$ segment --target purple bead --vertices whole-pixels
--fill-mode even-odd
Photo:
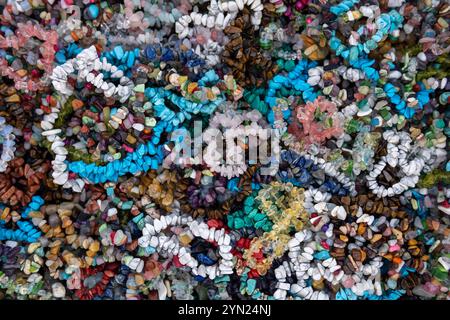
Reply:
[[[302,1],[298,0],[300,1],[297,1],[295,5],[295,9],[298,11],[301,11],[305,6],[305,5]]]

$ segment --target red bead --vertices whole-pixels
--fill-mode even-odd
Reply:
[[[49,106],[45,106],[41,105],[40,108],[46,113],[51,113],[51,108]]]
[[[106,270],[105,273],[106,276],[110,278],[113,277],[114,277],[115,273],[114,272],[110,270]]]
[[[253,256],[254,258],[258,260],[263,259],[263,255],[262,250],[258,250],[260,251],[254,253]]]
[[[173,257],[173,262],[176,268],[177,266],[178,268],[184,266],[180,263],[178,255],[177,255]]]
[[[76,79],[74,78],[68,78],[67,82],[73,87],[77,86],[76,85]]]
[[[236,246],[240,248],[243,248],[245,243],[245,238],[241,238],[236,242]]]
[[[69,173],[69,178],[71,179],[75,179],[76,178],[76,174],[72,172]]]
[[[311,223],[315,226],[317,226],[320,222],[322,219],[323,218],[319,218],[313,221],[315,222]]]
[[[31,76],[34,78],[40,77],[41,75],[41,74],[37,69],[33,69],[31,72]]]
[[[214,219],[210,219],[209,221],[208,219],[207,225],[211,228],[216,228],[216,229],[221,227],[221,222],[217,221],[219,220]]]
[[[446,200],[438,204],[441,206],[445,208],[450,208],[450,205],[448,201]]]
[[[248,274],[248,277],[251,278],[258,278],[260,275],[256,269],[251,269]]]
[[[321,241],[321,245],[323,248],[328,250],[330,248],[327,242],[323,240]]]

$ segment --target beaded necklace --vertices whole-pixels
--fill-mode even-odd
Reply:
[[[335,225],[340,220],[345,221],[347,214],[342,206],[338,206],[326,204],[330,199],[326,200],[315,199],[314,190],[305,192],[305,205],[312,218],[316,215],[311,221],[314,225],[313,219],[323,218],[330,216],[334,219],[332,223],[328,224],[329,218],[326,223],[326,227],[318,225],[322,229],[325,234],[319,234],[312,240],[312,234],[309,230],[298,232],[288,245],[292,250],[291,255],[292,271],[301,272],[297,275],[297,279],[305,279],[305,273],[312,277],[313,283],[322,279],[322,277],[333,284],[341,283],[346,289],[340,294],[335,295],[337,300],[347,295],[352,296],[355,300],[359,297],[365,297],[369,294],[375,292],[375,296],[381,296],[383,292],[379,281],[376,280],[380,272],[383,263],[380,256],[372,258],[369,262],[357,264],[354,260],[349,258],[353,266],[361,275],[357,278],[352,277],[345,275],[341,269],[341,265],[337,264],[335,258],[330,256],[329,247],[335,247],[336,239],[331,238],[334,232]],[[356,215],[357,218],[356,223],[367,223],[374,231],[378,231],[377,226],[384,222],[385,218],[374,219],[374,217],[364,213],[360,207]],[[314,291],[312,287],[306,288],[308,282],[298,281],[295,291],[300,290],[302,298],[310,299],[314,299],[312,295]],[[298,258],[298,246],[309,247],[307,254],[302,253],[302,256]],[[309,260],[315,260],[314,265],[320,269],[315,272],[310,271],[311,268]],[[355,241],[365,241],[365,239],[355,235]],[[283,278],[283,272],[279,272],[279,277]],[[329,273],[325,269],[330,268]],[[316,253],[317,250],[323,250]],[[323,215],[318,217],[317,214]],[[325,240],[320,241],[321,238]]]
[[[295,186],[304,188],[313,186],[318,188],[323,192],[329,192],[333,194],[345,195],[350,192],[348,182],[345,186],[331,178],[325,178],[328,173],[311,159],[307,159],[305,156],[301,156],[293,151],[289,150],[290,151],[283,151],[281,155],[281,166],[286,169],[280,169],[277,175],[277,179],[285,183],[291,183]],[[349,177],[348,180],[341,180],[349,182]]]
[[[313,160],[315,164],[319,166],[319,168],[323,169],[326,174],[336,179],[340,183],[342,184],[344,188],[348,188],[351,195],[356,195],[357,193],[355,189],[355,182],[350,180],[350,178],[346,176],[344,172],[339,172],[339,168],[334,164],[325,161],[324,159],[314,155],[305,153],[306,154],[300,154],[307,159]]]

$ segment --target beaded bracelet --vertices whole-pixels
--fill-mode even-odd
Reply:
[[[241,140],[248,136],[251,139],[261,137],[266,133],[263,126],[259,125],[262,115],[256,110],[240,114],[230,110],[226,113],[216,113],[210,120],[210,125],[203,135],[203,139],[207,145],[203,159],[212,171],[229,178],[239,176],[247,170],[247,165],[245,161],[244,147],[245,141]],[[226,140],[226,162],[221,164],[223,155],[216,150],[220,150],[217,139],[223,138],[216,135],[221,133]],[[278,150],[271,148],[276,153],[269,156],[276,159]],[[250,125],[242,125],[246,121],[250,121]],[[238,140],[238,144],[233,143],[236,137]],[[226,130],[224,132],[220,132],[221,128]]]
[[[370,60],[365,58],[366,55],[377,48],[379,43],[389,32],[391,33],[398,29],[400,25],[403,21],[403,17],[395,10],[391,10],[388,14],[382,14],[377,18],[376,23],[379,30],[367,41],[363,44],[354,45],[349,48],[344,45],[336,36],[336,32],[332,31],[332,36],[329,43],[331,49],[336,52],[336,55],[341,56],[350,63],[350,65],[364,72],[369,79],[373,81],[378,81],[379,75],[377,71],[370,66],[374,63],[374,60]],[[358,32],[363,32],[361,28]]]
[[[304,210],[303,203],[304,196],[303,189],[295,187],[289,183],[283,184],[279,182],[273,182],[259,190],[257,199],[260,203],[259,209],[266,214],[272,220],[273,224],[272,230],[263,234],[262,237],[253,239],[249,248],[245,251],[243,256],[245,261],[250,268],[257,270],[260,275],[264,275],[270,267],[274,259],[283,255],[286,249],[286,243],[290,240],[288,234],[292,227],[298,231],[304,227],[306,222],[306,211]],[[268,256],[264,258],[264,251]],[[282,214],[279,213],[282,209]]]
[[[304,141],[306,147],[314,143],[321,145],[325,140],[333,137],[337,138],[343,134],[342,125],[344,121],[344,115],[337,111],[337,106],[321,96],[312,102],[307,102],[305,106],[301,105],[297,107],[295,116],[301,125],[301,130],[296,123],[292,122],[289,127],[291,133],[293,133],[299,140]]]
[[[156,251],[177,256],[177,260],[181,266],[185,265],[191,268],[193,274],[204,278],[208,277],[212,280],[217,276],[231,274],[233,265],[232,256],[229,252],[231,250],[230,241],[230,237],[225,233],[225,229],[221,229],[211,228],[205,223],[194,220],[189,216],[180,216],[176,214],[172,214],[167,216],[161,216],[160,219],[153,219],[153,224],[147,223],[142,231],[144,235],[138,239],[139,245],[144,248],[149,253]],[[195,236],[211,242],[217,242],[221,258],[217,264],[209,258],[203,256],[204,263],[199,264],[197,260],[193,258],[191,253],[183,246],[179,246],[183,238],[188,238],[188,242],[192,241]],[[178,226],[183,225],[188,226],[189,233],[180,234],[178,241],[176,236],[169,237],[161,235],[156,237],[160,232],[170,226]]]
[[[418,181],[421,171],[424,170],[425,164],[428,164],[429,168],[439,164],[443,159],[439,157],[439,151],[422,147],[420,152],[411,146],[412,140],[408,134],[404,132],[397,133],[391,130],[383,132],[383,138],[388,141],[387,150],[388,154],[382,157],[380,161],[374,165],[374,169],[367,177],[368,187],[379,197],[391,197],[395,195],[401,194],[409,188],[414,188]],[[384,169],[387,164],[391,167],[394,168],[400,165],[400,171],[404,176],[396,183],[390,187],[381,186],[377,183],[376,179]],[[411,160],[412,154],[417,154],[415,158]]]
[[[251,19],[251,23],[254,25],[255,29],[259,27],[262,17],[263,4],[261,4],[260,0],[251,0],[221,1],[211,0],[209,8],[209,13],[203,15],[193,10],[189,15],[182,16],[175,24],[175,30],[178,34],[181,40],[194,32],[189,28],[189,24],[193,23],[196,27],[201,25],[208,28],[216,27],[224,30],[228,25],[236,16],[239,11],[244,9],[244,6],[248,6],[253,12]]]
[[[55,67],[51,76],[53,87],[62,94],[69,96],[73,94],[73,89],[68,86],[68,76],[78,70],[78,77],[92,84],[98,89],[102,91],[107,98],[117,94],[121,103],[125,102],[133,93],[134,84],[131,80],[123,75],[123,71],[107,62],[106,58],[102,58],[102,62],[98,57],[96,47],[92,46],[82,51],[73,59],[71,59],[59,66]],[[117,86],[111,82],[103,81],[104,75],[102,71],[111,73],[110,77],[120,79],[120,84]],[[91,72],[95,70],[98,74]]]

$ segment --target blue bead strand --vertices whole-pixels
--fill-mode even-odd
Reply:
[[[396,10],[392,10],[388,13],[383,13],[377,18],[376,22],[378,29],[376,33],[372,37],[364,43],[348,47],[343,44],[336,36],[336,32],[333,31],[329,44],[331,49],[339,56],[343,57],[353,67],[361,70],[366,74],[367,78],[375,82],[379,80],[380,76],[377,70],[371,67],[375,62],[375,60],[371,60],[367,58],[367,55],[378,47],[378,43],[387,35],[392,33],[400,27],[403,22],[403,18]],[[362,36],[364,32],[364,28],[359,28],[358,33]]]
[[[401,96],[397,92],[400,90],[388,83],[384,85],[384,91],[392,104],[394,104],[397,111],[407,119],[411,119],[414,115],[417,110],[414,108],[408,107],[407,102],[401,98]],[[418,99],[417,109],[423,109],[426,104],[431,100],[429,96],[434,90],[426,90],[423,83],[418,83],[421,89],[416,95],[417,101]]]
[[[305,102],[312,102],[318,97],[319,93],[315,91],[311,85],[307,83],[308,77],[308,70],[317,66],[317,62],[314,61],[310,62],[307,58],[299,61],[293,70],[289,72],[286,76],[279,74],[269,81],[269,86],[264,101],[273,109],[268,112],[267,117],[270,123],[274,123],[275,119],[273,108],[277,106],[278,104],[277,92],[283,88],[296,90],[300,92],[302,97]],[[289,109],[283,111],[283,119],[288,120],[291,114]]]
[[[17,241],[22,241],[30,243],[36,242],[41,237],[42,233],[32,224],[28,221],[22,221],[20,220],[16,222],[18,229],[14,230],[8,229],[4,227],[5,221],[0,220],[0,241],[8,240]],[[44,204],[44,200],[39,196],[33,196],[31,201],[21,214],[22,218],[27,219],[31,211],[38,211],[43,204]],[[2,210],[4,207],[2,204]]]
[[[135,151],[127,154],[124,159],[115,160],[103,166],[99,166],[94,163],[90,164],[87,164],[82,161],[77,161],[68,163],[68,167],[69,171],[77,174],[82,178],[89,180],[92,183],[104,183],[108,181],[118,182],[118,178],[129,173],[135,175],[138,171],[146,172],[151,169],[156,170],[163,159],[163,153],[162,146],[157,146],[151,142],[139,145]]]
[[[360,0],[345,0],[340,3],[331,7],[330,8],[330,12],[337,16],[339,16],[348,11],[355,5],[360,2],[358,1]]]

